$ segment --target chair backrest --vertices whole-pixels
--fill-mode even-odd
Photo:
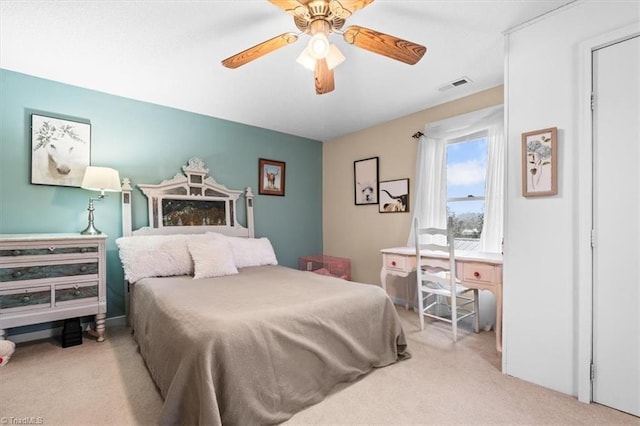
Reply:
[[[428,281],[439,285],[445,288],[449,287],[453,290],[455,283],[455,259],[454,242],[451,224],[446,228],[420,228],[418,218],[414,218],[414,222],[416,258],[416,268],[418,276],[421,281]],[[427,258],[422,257],[420,253],[425,250],[429,250],[436,255],[442,255],[442,258],[430,256]],[[423,235],[431,236],[428,242],[423,242]],[[439,243],[444,239],[445,243]]]

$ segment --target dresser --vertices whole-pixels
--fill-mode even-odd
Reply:
[[[495,253],[477,252],[456,250],[455,254],[456,264],[456,274],[459,280],[467,287],[490,291],[496,297],[496,324],[495,328],[496,340],[496,348],[498,352],[502,352],[502,269],[503,259],[501,254]],[[380,276],[382,287],[386,290],[386,279],[388,275],[407,277],[416,269],[416,250],[412,247],[395,247],[380,250],[383,258]],[[421,252],[421,257],[440,258],[448,258],[448,254],[426,250]],[[409,308],[409,301],[407,296],[406,307]]]
[[[4,339],[9,328],[90,315],[95,315],[95,333],[99,342],[104,340],[106,309],[106,235],[54,234],[27,234],[5,235],[0,234],[0,339]]]

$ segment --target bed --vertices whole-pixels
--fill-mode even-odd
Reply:
[[[282,423],[303,408],[321,401],[339,383],[352,381],[376,368],[386,366],[409,357],[404,334],[394,305],[380,287],[297,270],[279,265],[269,239],[255,238],[253,227],[253,198],[250,190],[233,191],[215,182],[201,160],[194,158],[182,169],[187,177],[179,175],[158,185],[138,185],[149,199],[150,226],[138,231],[125,230],[117,242],[126,277],[131,284],[129,318],[142,356],[164,399],[161,417],[163,424],[261,425]],[[167,200],[181,200],[193,219],[194,206],[221,201],[224,208],[211,214],[199,212],[195,221],[176,217]],[[123,225],[131,226],[131,188],[127,181],[123,187]],[[245,196],[247,227],[238,224],[236,203],[241,195]]]

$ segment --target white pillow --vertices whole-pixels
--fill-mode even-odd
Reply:
[[[215,277],[236,274],[238,274],[230,244],[226,239],[212,237],[189,240],[187,243],[188,248],[194,263],[194,279],[198,279],[210,277]]]
[[[125,275],[125,279],[133,283],[143,278],[150,277],[184,275],[191,275],[193,271],[193,262],[187,247],[187,241],[202,238],[201,236],[177,234],[175,235],[156,235],[121,237],[116,240]]]
[[[278,264],[273,247],[268,239],[264,237],[259,238],[226,237],[230,243],[236,267],[240,268],[252,266],[271,265],[276,265]]]

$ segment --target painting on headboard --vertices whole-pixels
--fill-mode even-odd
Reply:
[[[137,184],[148,200],[149,226],[135,231],[131,229],[131,214],[130,193],[132,189],[128,184],[128,179],[124,179],[123,190],[123,235],[144,234],[193,233],[211,231],[232,235],[254,237],[253,218],[253,195],[250,188],[243,190],[232,190],[217,182],[213,177],[208,175],[209,170],[201,159],[193,157],[182,168],[183,173],[176,174],[173,178],[165,180],[158,184]],[[246,203],[247,227],[240,225],[237,219],[237,200],[244,194]]]
[[[163,226],[168,226],[227,225],[225,203],[225,201],[213,200],[191,200],[171,199],[162,199],[162,222]]]

